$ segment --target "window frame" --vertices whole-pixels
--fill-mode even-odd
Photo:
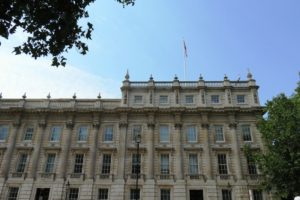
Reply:
[[[25,129],[23,137],[23,141],[28,142],[33,140],[33,138],[35,130],[34,126],[29,126],[25,127]],[[29,138],[31,139],[27,139],[28,135],[27,135],[28,133],[30,137]],[[32,132],[30,133],[31,132],[27,130],[32,129]]]
[[[74,159],[74,164],[73,173],[76,174],[83,174],[84,172],[84,163],[85,155],[82,153],[76,153]],[[81,162],[78,162],[79,161]]]
[[[221,103],[220,99],[220,95],[216,94],[213,94],[209,97],[211,97],[210,101],[211,99],[211,104],[220,104]]]
[[[264,198],[263,199],[263,194],[262,190],[256,189],[254,189],[252,190],[253,200],[263,200]]]
[[[19,173],[24,173],[26,170],[27,165],[28,161],[28,157],[29,157],[28,153],[20,153],[19,155],[18,162],[16,168],[16,172]],[[27,156],[26,157],[25,161],[23,160],[23,156]]]
[[[9,125],[1,124],[0,125],[0,142],[3,142],[7,140],[9,133]],[[5,134],[3,138],[1,138],[4,132]],[[6,134],[5,131],[4,130],[6,130]]]
[[[132,126],[132,142],[134,142],[135,144],[136,140],[136,136],[138,135],[142,136],[142,125],[136,124]]]
[[[247,124],[241,126],[242,137],[244,142],[253,142],[252,132],[251,130],[251,126],[249,125],[245,125]],[[249,132],[245,131],[246,129],[247,128]]]
[[[9,187],[8,190],[7,200],[17,200],[18,198],[19,191],[19,187]],[[12,190],[16,190],[17,191],[12,191]]]
[[[223,189],[221,190],[222,200],[232,200],[232,190],[230,189]]]
[[[236,96],[236,100],[237,104],[246,104],[246,95],[242,94],[237,94]],[[239,101],[242,100],[244,101]]]
[[[51,127],[51,129],[49,141],[52,142],[59,142],[62,134],[63,129],[62,126],[57,126],[55,125]],[[53,135],[55,134],[54,130],[56,129],[60,130],[58,134],[58,138],[54,138]]]
[[[108,200],[109,198],[109,189],[107,188],[98,188],[98,191],[97,200]],[[101,193],[101,191],[103,192],[105,193]],[[102,194],[102,198],[101,196]]]
[[[187,142],[190,143],[197,143],[198,139],[198,136],[197,129],[196,125],[188,125],[186,128],[187,138]],[[194,133],[190,132],[189,132],[191,129],[192,128],[194,129]],[[192,138],[189,136],[193,135],[194,134],[193,138],[194,136],[194,139],[193,140],[189,139]]]
[[[88,126],[84,125],[80,126],[79,125],[77,132],[77,142],[83,142],[83,143],[88,141],[88,138],[89,130]],[[81,135],[79,134],[83,133],[86,135]],[[84,131],[82,132],[80,131],[85,130],[85,133]]]
[[[258,173],[258,171],[254,158],[250,156],[248,156],[246,157],[247,161],[247,165],[248,173],[250,175],[257,175]]]
[[[106,125],[104,129],[103,140],[103,142],[108,143],[109,143],[113,142],[114,138],[114,126],[112,125]],[[111,130],[111,132],[108,131]]]
[[[140,198],[141,196],[141,192],[139,188],[138,189],[132,188],[130,190],[130,200],[138,200],[142,199]],[[137,194],[137,198],[136,196]]]
[[[105,174],[107,175],[111,173],[112,157],[112,155],[107,153],[106,153],[102,155],[102,163],[101,170],[101,174]],[[109,160],[109,162],[105,162],[107,161]]]
[[[78,200],[79,196],[79,188],[69,188],[68,193],[68,200]],[[72,195],[76,195],[76,197],[70,196]],[[72,193],[73,192],[75,193]]]
[[[167,95],[159,95],[159,104],[164,105],[169,104],[169,96]]]
[[[198,158],[198,154],[194,153],[190,153],[189,156],[189,175],[195,175],[199,174],[199,167]],[[191,161],[191,157],[194,157],[195,158],[195,162],[193,164]]]
[[[159,139],[160,143],[170,143],[170,129],[169,125],[163,125],[163,124],[159,126]],[[167,130],[167,132],[163,132],[165,131],[162,129],[167,128],[164,130]],[[164,135],[165,134],[167,135]]]
[[[218,170],[218,174],[221,175],[228,175],[229,173],[228,167],[227,154],[225,153],[221,153],[217,154]],[[224,161],[226,162],[223,162]]]
[[[185,95],[185,104],[190,104],[188,105],[193,104],[195,103],[194,99],[194,95]],[[188,101],[191,100],[190,102]]]
[[[169,175],[170,173],[170,155],[168,154],[160,154],[160,174],[165,175]],[[165,158],[166,163],[164,163],[163,158]]]
[[[49,153],[48,152],[47,157],[44,170],[45,173],[53,173],[55,169],[55,165],[56,155],[55,153]],[[52,162],[54,163],[49,163],[49,158],[50,154],[51,156],[55,156],[54,157]]]
[[[134,99],[133,103],[136,104],[143,104],[143,95],[134,95]],[[140,99],[139,100],[139,98],[140,98]]]
[[[225,136],[224,129],[223,125],[214,125],[215,138],[215,142],[218,143],[224,143],[225,141]],[[221,135],[218,134],[222,134],[222,140],[219,140]],[[218,131],[221,130],[221,132]]]
[[[131,171],[132,174],[141,174],[141,161],[142,157],[140,153],[139,154],[133,153],[132,156]]]
[[[171,189],[167,188],[161,188],[160,191],[160,200],[171,200]]]

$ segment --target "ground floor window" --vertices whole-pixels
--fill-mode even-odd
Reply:
[[[161,199],[162,200],[170,200],[170,189],[161,189],[160,193]]]
[[[68,200],[78,200],[79,193],[79,189],[77,188],[71,188],[69,189]]]
[[[138,189],[131,189],[130,192],[130,200],[140,200],[140,190]]]
[[[253,200],[263,200],[263,198],[262,191],[260,190],[254,190],[252,191],[253,193]]]
[[[17,200],[18,193],[19,189],[18,187],[10,187],[9,190],[8,196],[8,200]]]
[[[106,188],[100,188],[98,192],[98,200],[108,200],[108,189]]]
[[[232,200],[232,196],[231,191],[232,190],[224,189],[222,191],[222,200]]]

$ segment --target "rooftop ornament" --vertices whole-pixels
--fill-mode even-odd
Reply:
[[[202,73],[201,75],[200,73],[199,80],[200,81],[204,80],[203,79]]]
[[[77,97],[75,92],[74,95],[71,97],[74,99],[78,98]]]
[[[100,91],[97,97],[99,99],[101,99],[101,96]]]
[[[228,80],[228,78],[226,74],[224,74],[224,80]]]
[[[175,73],[174,81],[178,81],[178,78],[176,74]]]
[[[27,98],[26,93],[27,92],[25,92],[22,97],[24,99],[26,99]]]
[[[128,81],[130,77],[129,74],[128,69],[125,76],[125,80],[127,80]]]
[[[249,80],[253,78],[252,74],[249,69],[248,67],[248,72],[247,77]]]
[[[47,99],[51,99],[50,91],[47,96]]]
[[[151,73],[149,80],[149,81],[153,81],[153,77]]]
[[[2,99],[2,91],[0,94],[0,99]]]

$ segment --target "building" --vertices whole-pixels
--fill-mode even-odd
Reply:
[[[270,199],[269,195],[258,188],[260,177],[259,172],[251,158],[247,157],[243,150],[246,144],[254,151],[263,151],[262,141],[255,122],[263,113],[258,97],[256,82],[249,72],[247,81],[231,81],[225,76],[223,81],[205,81],[202,76],[196,81],[179,81],[176,75],[173,81],[165,82],[155,81],[151,76],[148,82],[131,82],[127,73],[121,89],[122,99],[103,99],[99,96],[95,99],[77,99],[75,94],[71,99],[51,99],[50,95],[44,99],[27,99],[25,95],[20,99],[0,99],[0,199],[18,200],[44,200],[79,199],[84,200],[93,199],[132,200],[136,198],[146,200],[200,200],[204,199],[243,200],[265,200]]]

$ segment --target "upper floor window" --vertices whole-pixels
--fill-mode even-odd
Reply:
[[[211,103],[214,104],[219,104],[220,103],[219,96],[220,95],[211,95]]]
[[[109,154],[103,154],[102,164],[102,168],[101,173],[104,174],[110,174],[111,162],[111,155]]]
[[[227,154],[218,154],[218,167],[219,173],[220,175],[224,175],[228,174],[227,164],[226,155]]]
[[[18,193],[19,189],[18,187],[9,187],[8,198],[6,199],[11,200],[17,200]]]
[[[55,160],[56,155],[54,154],[48,154],[46,165],[45,169],[45,173],[53,173],[54,166]]]
[[[161,189],[160,194],[161,198],[159,199],[164,200],[170,200],[171,198],[170,193],[170,189]]]
[[[51,129],[50,141],[58,141],[60,140],[60,136],[62,131],[62,127],[58,126],[53,126]]]
[[[162,104],[168,104],[168,96],[166,95],[160,95],[159,99],[159,103]]]
[[[98,199],[96,200],[108,200],[108,189],[106,188],[100,188],[98,191]]]
[[[245,95],[237,95],[237,103],[240,104],[244,104],[245,102]]]
[[[222,200],[232,200],[231,190],[226,189],[222,189]]]
[[[161,174],[167,174],[171,173],[169,171],[169,155],[167,154],[162,154],[161,157],[161,161],[160,165],[161,163],[160,169],[161,167]]]
[[[252,141],[250,127],[249,125],[243,125],[242,128],[242,132],[243,140],[247,142],[251,142]]]
[[[79,193],[79,189],[77,188],[71,188],[69,189],[68,200],[78,200]]]
[[[160,134],[160,142],[164,143],[169,142],[170,138],[169,131],[169,126],[165,125],[161,125],[159,130]]]
[[[190,175],[197,174],[198,174],[198,159],[197,154],[190,154],[189,157],[189,173]]]
[[[141,166],[141,155],[139,154],[133,154],[132,157],[132,174],[140,174]]]
[[[142,104],[143,101],[143,97],[140,95],[135,95],[134,98],[134,103],[137,104]]]
[[[137,137],[142,135],[141,134],[142,129],[141,125],[134,125],[132,129],[132,141],[136,141]]]
[[[83,169],[83,166],[84,154],[76,154],[75,157],[74,171],[72,172],[76,173],[80,173],[78,174],[82,173]]]
[[[7,139],[9,129],[7,125],[0,125],[0,141],[3,141]]]
[[[104,141],[113,141],[113,126],[106,126],[105,128],[104,137]]]
[[[247,158],[248,172],[250,175],[255,175],[257,174],[257,170],[256,166],[255,161],[252,156],[248,156]]]
[[[27,159],[28,155],[24,153],[22,154],[20,154],[20,155],[16,171],[18,173],[23,173],[25,170],[26,165],[27,161]]]
[[[186,95],[185,98],[185,103],[188,104],[193,104],[194,102],[194,96],[192,95]]]
[[[215,128],[215,138],[216,142],[223,142],[226,140],[224,139],[223,126],[221,125],[216,125]]]
[[[197,142],[197,137],[196,126],[192,125],[190,126],[188,126],[187,129],[187,141],[191,143],[196,142]]]
[[[140,190],[138,189],[131,189],[130,192],[130,200],[140,200]]]
[[[24,140],[32,140],[33,135],[34,131],[34,128],[32,127],[27,127],[25,130],[24,136]]]
[[[262,191],[260,190],[255,189],[257,190],[252,190],[253,198],[253,200],[263,200],[263,198]]]
[[[87,141],[88,133],[88,127],[84,126],[80,126],[78,130],[78,136],[77,140],[80,141]]]

